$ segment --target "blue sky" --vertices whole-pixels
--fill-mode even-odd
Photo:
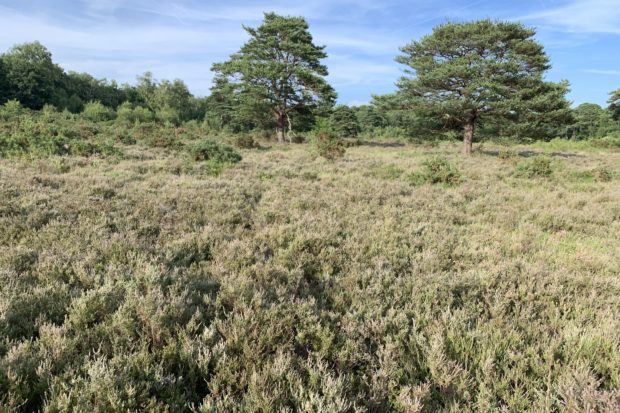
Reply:
[[[544,44],[554,66],[547,76],[551,80],[568,79],[573,87],[569,99],[576,103],[591,102],[605,105],[609,92],[620,87],[620,0],[393,0],[377,1],[367,0],[243,1],[181,0],[173,1],[121,0],[0,0],[0,50],[4,51],[18,43],[39,40],[52,51],[55,61],[67,70],[84,71],[98,77],[133,83],[137,75],[150,69],[157,79],[183,79],[195,95],[208,95],[212,77],[210,70],[211,63],[224,60],[238,49],[248,37],[240,25],[259,25],[264,11],[274,11],[281,14],[306,16],[316,43],[327,46],[331,82],[338,92],[340,103],[359,104],[369,102],[371,95],[391,92],[403,69],[393,61],[400,47],[431,32],[433,26],[443,22],[487,18],[521,21],[538,30],[537,39]]]

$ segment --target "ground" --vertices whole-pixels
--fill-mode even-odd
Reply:
[[[203,173],[200,165],[171,152],[128,147],[126,159],[54,158],[32,161],[0,160],[0,404],[10,410],[113,410],[288,411],[581,411],[588,405],[611,411],[620,407],[620,152],[548,150],[552,175],[531,176],[515,173],[545,147],[484,147],[469,159],[459,155],[457,145],[424,146],[409,144],[369,143],[348,149],[344,158],[331,162],[310,157],[306,145],[278,145],[242,151],[243,161],[224,169],[218,177]],[[445,156],[461,173],[461,180],[454,185],[421,184],[410,177],[435,155]]]

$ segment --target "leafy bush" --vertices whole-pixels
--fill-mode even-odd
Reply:
[[[213,161],[221,163],[236,163],[242,160],[242,157],[231,147],[227,145],[224,145],[209,139],[204,139],[190,144],[186,147],[188,152],[195,161]]]
[[[18,100],[10,100],[6,102],[5,101],[4,105],[0,106],[0,119],[4,120],[8,120],[12,118],[16,117],[22,114],[26,111]]]
[[[346,149],[341,139],[337,138],[328,132],[319,132],[314,135],[311,141],[310,151],[314,157],[319,156],[331,161],[343,157],[346,151]]]
[[[131,131],[131,135],[135,141],[144,145],[155,148],[179,149],[183,146],[181,140],[176,134],[173,127],[161,125],[153,122],[142,123],[133,127]]]
[[[450,186],[456,185],[460,183],[462,179],[462,176],[458,168],[449,162],[445,157],[439,156],[435,156],[424,161],[422,170],[410,174],[408,178],[409,182],[414,185],[431,184],[442,184]]]
[[[523,178],[548,178],[552,176],[554,172],[553,163],[552,159],[546,156],[537,156],[523,160],[518,163],[515,169],[514,174],[515,176]]]
[[[116,116],[116,112],[111,108],[105,106],[100,102],[94,101],[86,104],[82,113],[82,117],[88,120],[95,122],[99,122],[113,120]]]
[[[590,141],[593,146],[601,148],[620,148],[620,134],[616,135],[611,135],[596,139],[593,139]]]
[[[156,114],[156,118],[160,121],[166,124],[173,125],[180,125],[180,117],[179,112],[175,109],[166,106],[166,107],[157,110]]]
[[[135,121],[142,123],[148,122],[152,122],[154,120],[155,116],[152,111],[147,108],[140,106],[138,106],[133,109],[133,116]]]

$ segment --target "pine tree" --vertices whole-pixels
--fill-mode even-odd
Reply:
[[[558,121],[570,112],[569,103],[563,98],[568,89],[568,83],[556,84],[544,81],[543,76],[549,68],[549,60],[541,45],[533,39],[535,31],[517,23],[483,20],[465,23],[447,23],[436,27],[431,34],[402,48],[403,55],[397,57],[397,61],[410,67],[406,72],[410,75],[402,78],[398,85],[401,91],[410,95],[416,102],[416,109],[422,115],[432,117],[450,127],[459,126],[463,132],[463,153],[471,154],[476,126],[486,118],[500,118],[525,125],[537,126],[531,131],[523,127],[526,132],[541,131],[551,133],[544,128],[550,126],[543,121],[546,116]]]
[[[608,102],[610,104],[608,108],[614,120],[616,120],[620,121],[620,89],[618,89],[611,93],[611,96]]]
[[[226,78],[235,86],[234,92],[240,95],[239,101],[250,106],[267,106],[273,116],[278,141],[283,142],[285,129],[292,130],[291,114],[297,111],[326,105],[330,107],[335,99],[335,92],[324,78],[328,73],[326,66],[321,64],[321,60],[327,57],[323,46],[318,46],[313,43],[308,24],[303,17],[285,17],[266,12],[263,24],[257,28],[244,27],[251,39],[226,62],[213,65],[212,69],[216,74],[216,79]]]

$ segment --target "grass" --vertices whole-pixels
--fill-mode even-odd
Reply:
[[[584,411],[617,411],[620,407],[620,208],[619,152],[590,151],[567,157],[550,155],[555,173],[549,179],[514,173],[522,159],[479,153],[468,159],[457,156],[458,146],[359,146],[347,149],[344,158],[334,161],[311,157],[306,145],[271,146],[260,150],[240,150],[243,159],[215,173],[201,173],[202,165],[165,148],[123,147],[123,158],[56,157],[0,160],[0,407],[6,411],[140,411],[261,412]],[[459,185],[410,185],[409,175],[424,169],[429,159],[442,159],[442,165],[458,165]]]

